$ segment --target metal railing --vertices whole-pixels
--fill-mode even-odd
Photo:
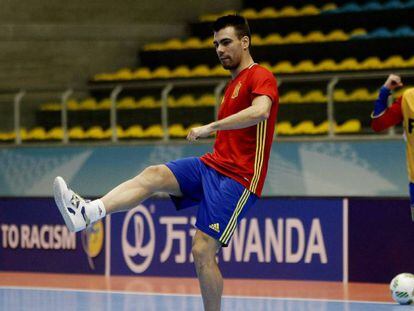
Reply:
[[[164,134],[163,141],[169,141],[168,120],[168,97],[173,89],[181,87],[196,87],[205,86],[213,87],[216,104],[214,110],[214,116],[216,119],[223,91],[229,78],[212,78],[208,79],[180,80],[156,81],[142,81],[118,83],[110,83],[91,85],[84,89],[76,88],[60,89],[61,108],[61,125],[63,133],[62,143],[66,144],[70,142],[68,131],[68,102],[70,98],[75,92],[80,91],[86,92],[108,90],[110,94],[111,105],[110,112],[110,124],[112,133],[111,140],[114,143],[119,142],[117,128],[118,124],[117,119],[117,104],[118,98],[121,92],[131,90],[156,89],[160,89],[161,107],[161,123]],[[284,84],[303,82],[325,82],[327,102],[326,107],[326,114],[329,125],[329,129],[326,136],[330,139],[336,139],[335,130],[335,108],[334,94],[335,88],[340,81],[378,79],[385,79],[390,72],[342,74],[318,74],[312,75],[278,76],[278,81],[279,85]],[[21,129],[21,111],[22,101],[28,94],[52,89],[43,88],[41,89],[28,89],[17,90],[0,90],[0,94],[10,93],[14,93],[14,126],[15,138],[14,143],[18,145],[22,144]],[[414,77],[414,70],[406,70],[397,72],[405,77]],[[396,136],[395,132],[392,128],[388,133],[389,136]],[[54,91],[58,91],[59,89],[54,89]]]

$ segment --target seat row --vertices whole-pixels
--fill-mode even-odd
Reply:
[[[281,122],[276,125],[276,131],[277,135],[320,135],[328,133],[329,127],[328,121],[325,121],[320,124],[315,125],[313,121],[305,120],[296,125],[292,125],[290,122],[286,121]],[[139,125],[134,125],[124,129],[118,125],[117,129],[117,137],[121,139],[158,139],[163,137],[164,133],[161,125],[155,124],[144,129]],[[112,128],[104,129],[100,126],[94,126],[88,129],[83,129],[79,125],[68,130],[69,139],[74,140],[103,140],[112,138]],[[21,129],[20,136],[23,141],[50,141],[63,139],[63,128],[57,127],[47,130],[42,127],[36,127],[30,130]],[[351,119],[340,125],[335,125],[335,133],[357,133],[361,131],[361,124],[359,120],[355,119]],[[201,124],[193,124],[186,128],[181,124],[174,124],[168,127],[169,136],[173,138],[181,138],[186,137],[190,129],[197,126],[201,126]],[[15,132],[0,133],[0,141],[7,142],[15,139]]]
[[[170,96],[168,98],[168,107],[172,108],[179,107],[199,107],[214,106],[216,101],[216,100],[213,94],[204,94],[197,98],[191,94],[185,94],[177,98]],[[128,96],[118,100],[116,105],[117,109],[140,109],[161,108],[161,102],[153,96],[145,96],[138,99]],[[68,110],[106,110],[110,109],[112,104],[110,99],[106,98],[100,101],[93,98],[86,98],[86,99],[79,101],[72,99],[68,101],[67,106]],[[40,109],[46,111],[56,111],[61,109],[61,104],[57,103],[45,103],[40,106]]]
[[[285,135],[289,136],[296,135],[320,135],[327,134],[329,130],[329,122],[325,121],[319,124],[314,124],[314,122],[309,120],[305,120],[296,125],[292,125],[290,122],[284,121],[277,124],[276,131],[276,135]],[[337,134],[352,134],[360,132],[362,128],[361,123],[358,119],[351,119],[340,125],[334,124],[334,132]]]
[[[327,102],[327,97],[324,91],[316,89],[305,92],[301,92],[296,90],[291,90],[280,94],[280,104],[322,103]],[[177,98],[170,96],[168,98],[168,108],[193,107],[210,107],[215,106],[216,100],[214,94],[205,94],[199,97],[189,94],[184,94]],[[371,91],[366,88],[358,88],[351,91],[347,91],[343,89],[338,89],[334,90],[334,102],[374,101],[378,95],[378,90]],[[146,96],[136,99],[130,96],[118,99],[116,108],[120,110],[125,109],[150,109],[161,108],[161,104],[159,100],[153,96]],[[68,101],[67,107],[69,111],[88,110],[109,110],[111,107],[111,101],[108,97],[98,102],[95,98],[87,98],[79,101],[72,99]],[[45,103],[40,106],[40,110],[45,111],[61,111],[61,103]],[[395,96],[401,96],[404,90],[413,86],[408,86],[403,89],[395,93]]]
[[[401,55],[393,55],[384,60],[375,56],[366,58],[365,60],[359,61],[355,58],[347,58],[341,61],[337,62],[332,59],[325,59],[315,64],[311,59],[303,60],[296,64],[293,64],[289,61],[281,61],[272,66],[272,65],[266,62],[260,64],[266,67],[275,74],[315,73],[316,72],[339,71],[374,70],[402,68],[407,68],[414,67],[414,56],[405,60]],[[96,74],[93,78],[94,81],[107,81],[130,80],[153,79],[187,78],[206,77],[212,77],[229,76],[229,72],[220,65],[211,68],[206,65],[199,65],[191,69],[186,64],[172,69],[162,66],[152,70],[146,67],[141,67],[136,70],[132,70],[128,68],[121,69],[114,73],[104,73]]]
[[[391,30],[385,27],[381,27],[368,32],[362,28],[357,28],[350,32],[346,32],[340,29],[333,30],[326,34],[320,31],[312,31],[307,34],[303,34],[299,32],[292,32],[284,36],[277,33],[272,33],[265,36],[261,36],[257,34],[252,34],[252,46],[272,45],[297,44],[320,42],[343,41],[358,39],[368,39],[389,38],[414,37],[414,29],[405,25],[393,30]],[[191,37],[182,41],[176,37],[165,42],[146,44],[143,49],[145,51],[156,51],[177,50],[196,49],[213,48],[213,36],[203,40],[196,37]]]
[[[347,3],[342,6],[324,11],[320,13],[331,14],[336,14],[349,13],[371,11],[392,10],[407,9],[414,8],[414,0],[406,1],[391,0],[383,3],[376,1],[371,1],[367,3],[361,4],[355,2],[351,2]]]
[[[307,34],[303,34],[299,32],[294,32],[290,33],[285,36],[282,36],[277,33],[272,33],[262,37],[257,34],[252,34],[252,42],[253,46],[258,45],[296,44],[297,43],[325,42],[332,41],[344,41],[352,39],[353,37],[362,38],[366,35],[368,35],[366,30],[361,27],[347,33],[340,29],[336,29],[326,34],[320,31],[312,31]],[[171,39],[165,42],[145,44],[144,51],[153,51],[176,50],[192,49],[213,48],[213,36],[203,40],[196,37],[191,37],[183,41],[177,38]]]
[[[247,8],[238,13],[248,19],[270,19],[292,17],[296,17],[310,15],[317,15],[323,12],[336,9],[337,5],[334,3],[327,3],[322,6],[318,7],[312,4],[305,5],[299,8],[290,5],[277,9],[273,7],[267,7],[262,9],[258,11],[253,8]],[[221,14],[206,14],[201,16],[200,20],[204,22],[210,22],[215,20],[219,17],[225,15],[233,14],[237,13],[233,10],[229,10],[219,13]]]

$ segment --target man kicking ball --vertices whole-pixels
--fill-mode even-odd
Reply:
[[[199,127],[192,128],[187,137],[190,142],[203,137],[207,137],[216,131],[216,138],[213,151],[200,157],[186,158],[148,167],[135,177],[119,185],[101,198],[93,201],[87,201],[68,188],[61,176],[56,178],[54,184],[54,192],[56,203],[70,231],[80,231],[108,214],[133,208],[156,192],[164,192],[169,193],[177,209],[194,206],[198,206],[195,237],[193,239],[192,252],[198,277],[205,310],[210,311],[220,310],[223,287],[223,280],[215,258],[217,251],[223,246],[227,246],[239,221],[260,196],[264,184],[273,137],[278,107],[277,83],[272,73],[254,62],[250,53],[251,36],[248,24],[243,17],[236,15],[230,15],[218,18],[213,25],[215,49],[222,66],[230,71],[232,78],[227,85],[218,116],[218,121]]]

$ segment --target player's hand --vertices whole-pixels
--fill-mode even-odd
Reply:
[[[391,91],[392,91],[403,86],[403,84],[401,81],[401,77],[399,76],[394,74],[390,74],[384,84],[385,87]]]
[[[195,141],[199,138],[208,137],[213,131],[209,123],[206,125],[198,127],[195,127],[191,129],[187,136],[187,140],[191,142],[194,141]]]

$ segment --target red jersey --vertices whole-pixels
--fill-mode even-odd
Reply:
[[[272,144],[279,101],[276,80],[272,73],[260,65],[254,64],[239,73],[237,77],[228,83],[219,111],[218,116],[219,120],[225,118],[251,106],[254,98],[261,95],[266,95],[271,99],[272,103],[269,118],[256,125],[240,129],[217,131],[213,152],[204,155],[200,158],[204,163],[221,173],[237,181],[252,192],[260,197],[267,172],[269,156]]]

